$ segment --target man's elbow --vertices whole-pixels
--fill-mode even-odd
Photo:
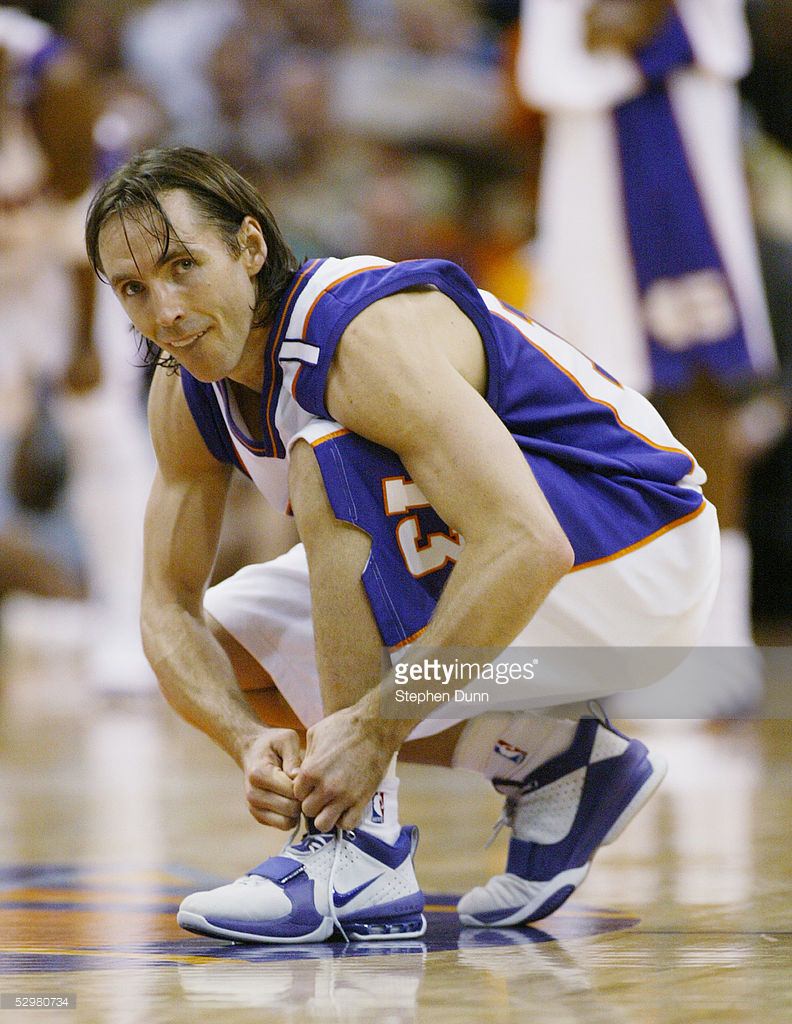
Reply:
[[[559,526],[558,527],[552,531],[551,535],[547,540],[545,551],[547,570],[553,576],[555,584],[570,572],[575,563],[575,555],[574,550],[566,534]]]
[[[184,717],[181,704],[182,695],[178,682],[178,675],[174,672],[172,647],[167,641],[167,631],[161,618],[144,610],[140,620],[140,627],[143,650],[147,660],[157,680],[161,696],[176,713]]]
[[[520,546],[522,559],[534,581],[543,580],[548,592],[573,568],[575,561],[574,551],[564,531],[557,523],[553,522],[538,533],[535,528],[526,529]]]
[[[140,629],[143,651],[152,670],[159,680],[158,665],[162,660],[161,625],[151,615],[146,613],[145,606],[140,618]]]
[[[159,601],[156,596],[147,597],[145,588],[143,598],[139,623],[143,650],[149,664],[159,681],[161,690],[176,648],[181,629],[181,614],[173,615],[177,605]]]

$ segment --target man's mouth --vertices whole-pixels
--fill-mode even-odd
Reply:
[[[179,350],[189,347],[202,337],[208,331],[208,327],[198,333],[181,339],[168,342],[168,346],[167,347]]]

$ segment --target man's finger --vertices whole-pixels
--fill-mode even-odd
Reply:
[[[298,822],[298,818],[281,815],[270,810],[262,810],[249,806],[249,812],[256,821],[264,825],[274,827],[283,831],[292,831]]]
[[[252,789],[248,792],[247,797],[248,804],[253,808],[263,811],[269,810],[287,817],[296,818],[300,813],[300,805],[298,801],[286,798],[265,790]]]
[[[318,780],[311,774],[306,772],[301,768],[293,779],[293,794],[296,799],[302,802],[316,789],[319,784]]]
[[[337,796],[329,793],[317,785],[309,794],[306,798],[301,801],[302,813],[309,818],[316,818],[324,808],[332,804],[338,800]]]
[[[367,801],[355,805],[344,813],[337,822],[337,826],[346,829],[353,829],[359,826],[363,818],[366,807]]]
[[[280,768],[270,765],[265,765],[250,773],[249,782],[252,787],[273,792],[290,799],[295,797],[292,779]]]
[[[314,816],[314,823],[317,829],[321,832],[330,832],[335,828],[346,809],[345,803],[339,801],[335,801],[326,805],[318,814]],[[304,807],[302,812],[306,813]]]
[[[298,735],[294,732],[289,731],[284,733],[272,746],[280,756],[282,763],[282,771],[293,780],[299,770],[303,754]]]

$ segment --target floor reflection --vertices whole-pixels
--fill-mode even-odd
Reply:
[[[695,724],[642,723],[636,731],[668,756],[672,768],[661,790],[616,844],[601,851],[581,892],[539,928],[461,929],[454,910],[457,894],[502,868],[506,837],[486,852],[482,846],[498,807],[490,792],[469,779],[407,766],[403,773],[403,809],[423,829],[417,868],[427,891],[429,930],[422,941],[269,947],[235,945],[189,936],[175,924],[175,910],[185,893],[222,883],[277,849],[282,837],[262,831],[246,814],[237,767],[155,701],[133,705],[91,704],[79,690],[77,677],[50,701],[57,676],[47,679],[17,678],[0,694],[0,970],[3,991],[76,991],[86,1021],[168,1020],[169,1024],[190,1024],[201,1017],[232,1024],[302,1020],[375,1024],[492,1024],[529,1019],[532,1024],[689,1024],[693,1021],[784,1023],[792,1019],[792,855],[792,727],[785,721],[733,723],[721,730]]]

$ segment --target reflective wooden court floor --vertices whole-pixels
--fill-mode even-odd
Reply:
[[[76,995],[76,1009],[1,1009],[0,1023],[47,1021],[126,1022],[374,1022],[378,1024],[522,1022],[564,1024],[689,1024],[695,1022],[786,1024],[792,1020],[792,730],[788,721],[745,722],[716,729],[688,723],[643,723],[636,731],[668,754],[672,768],[663,788],[617,843],[599,854],[588,880],[574,899],[535,929],[460,929],[453,908],[455,894],[503,869],[506,835],[487,851],[483,847],[500,802],[477,777],[409,766],[402,770],[402,817],[423,830],[416,864],[431,906],[426,940],[382,945],[336,943],[285,948],[232,945],[188,935],[177,927],[173,913],[188,891],[235,877],[280,846],[281,836],[262,829],[246,814],[238,769],[202,737],[177,720],[156,696],[121,703],[95,697],[80,689],[79,666],[52,659],[5,665],[0,743],[0,995]]]

